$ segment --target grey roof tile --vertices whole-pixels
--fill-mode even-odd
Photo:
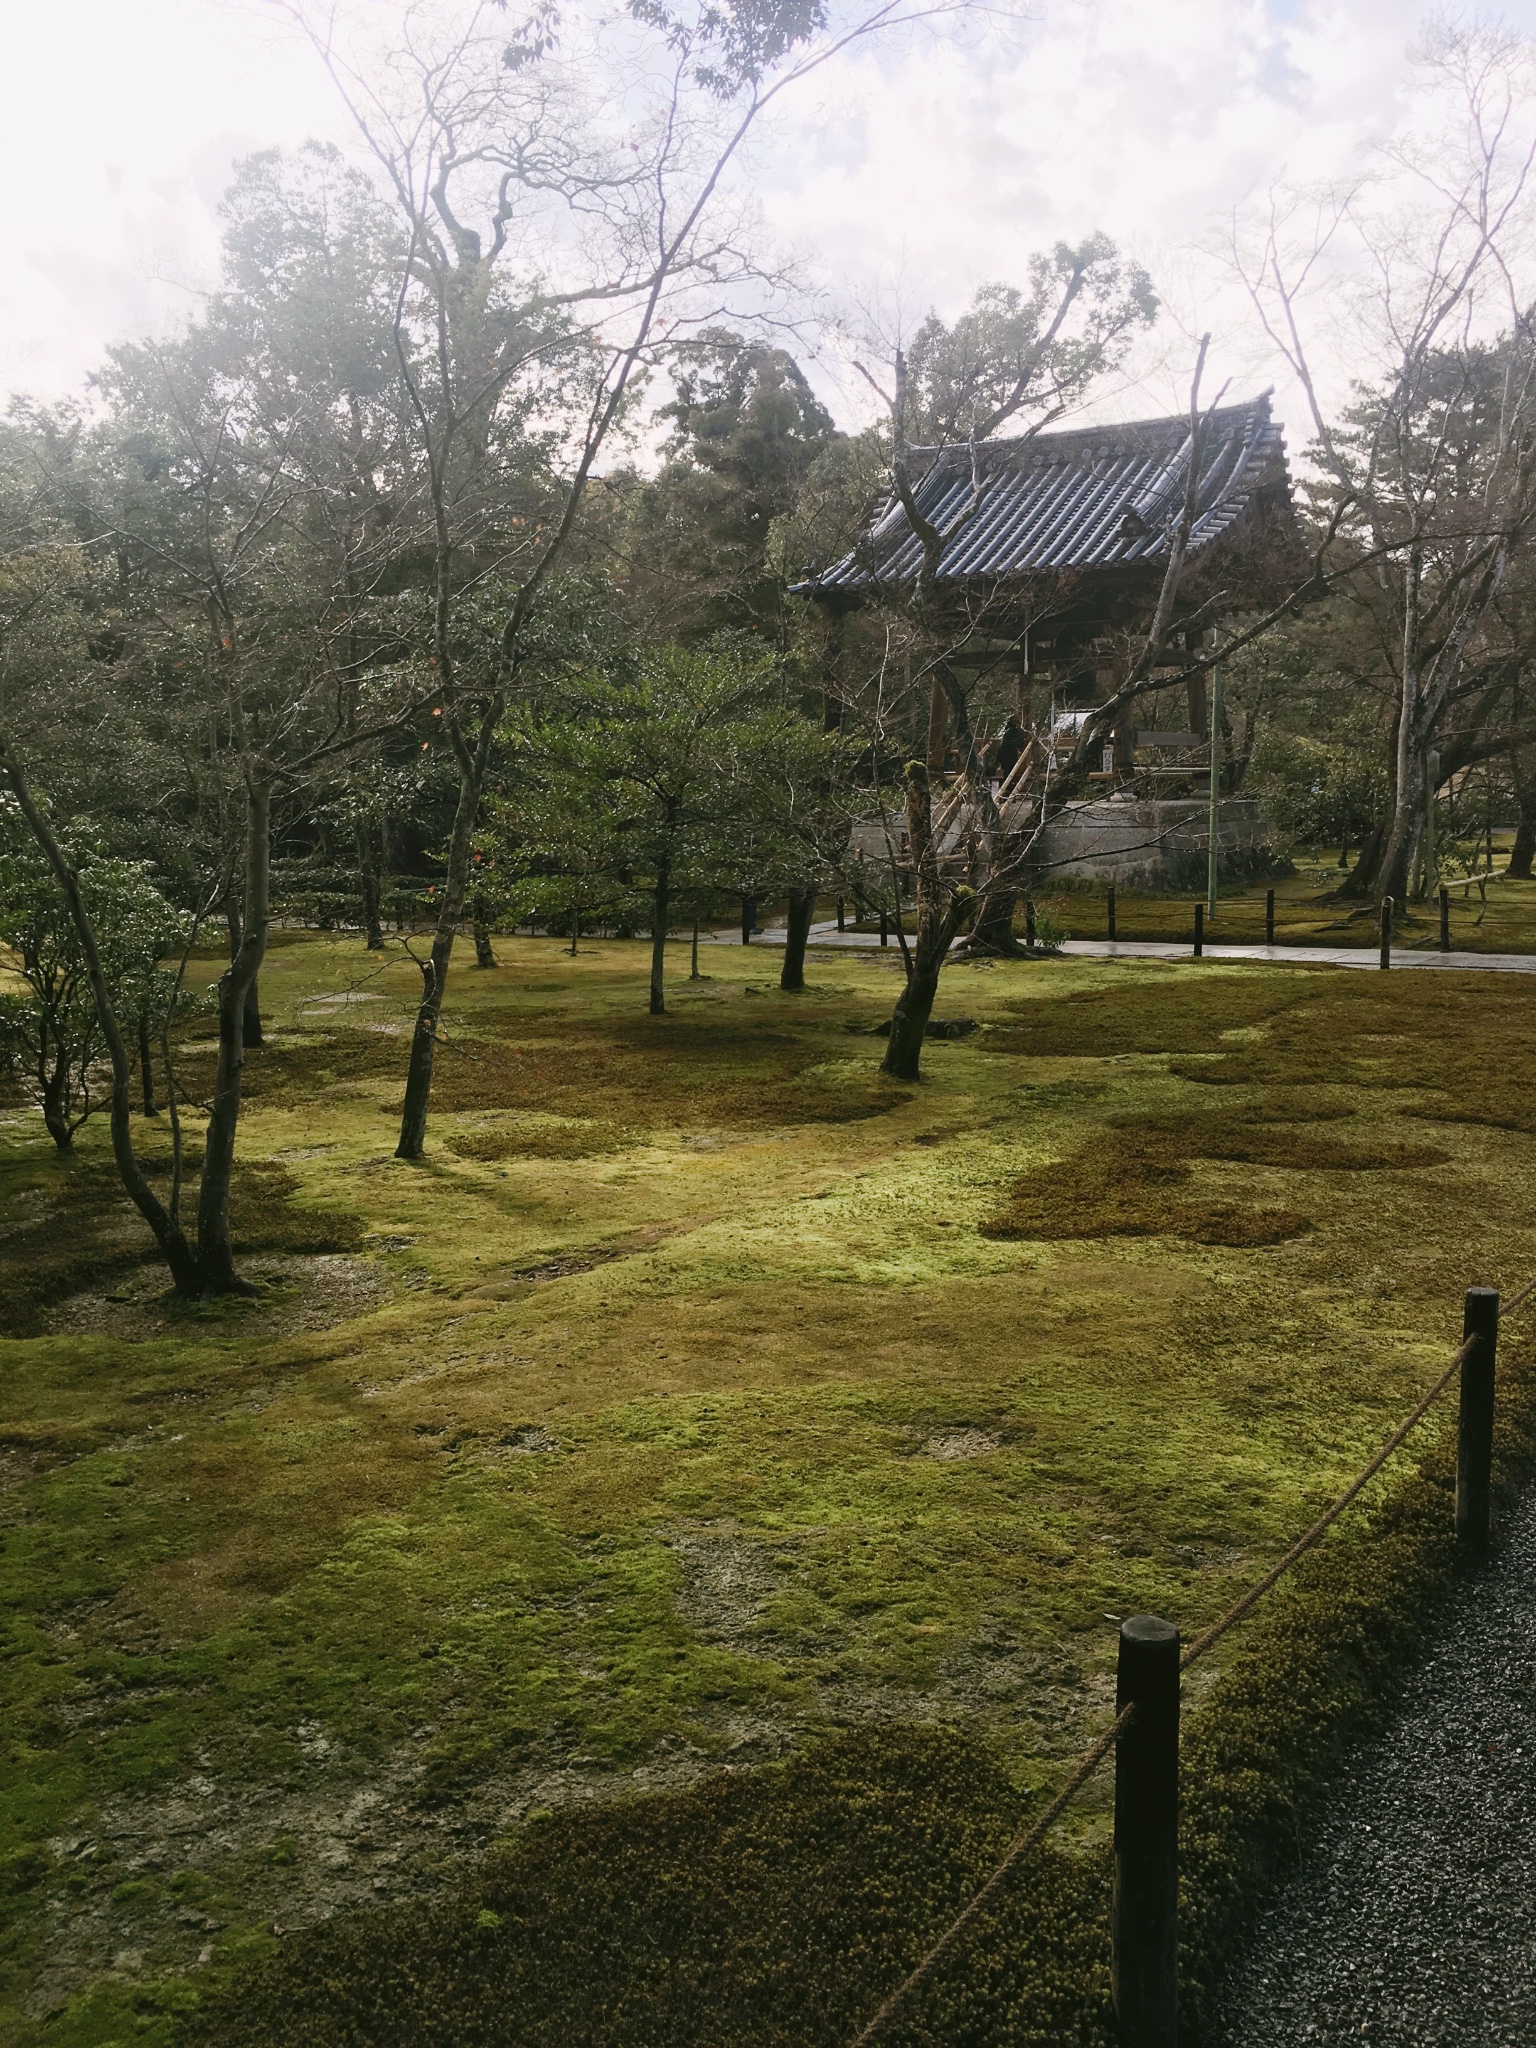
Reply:
[[[1182,506],[1190,449],[1188,417],[1174,417],[992,440],[978,444],[975,453],[983,488],[982,501],[970,519],[962,518],[971,496],[972,451],[968,444],[910,451],[919,512],[949,538],[937,573],[940,583],[1154,565],[1167,558],[1170,522]],[[1289,481],[1282,430],[1271,420],[1268,392],[1253,400],[1215,409],[1205,417],[1191,556],[1198,556],[1234,527],[1267,488],[1289,507]],[[857,547],[823,573],[797,587],[805,593],[911,582],[919,570],[922,552],[901,505],[888,494]]]

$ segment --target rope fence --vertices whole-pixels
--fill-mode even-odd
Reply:
[[[1418,1426],[1458,1374],[1462,1381],[1455,1516],[1458,1537],[1475,1546],[1488,1541],[1495,1357],[1498,1325],[1536,1295],[1535,1277],[1502,1304],[1496,1290],[1473,1287],[1466,1296],[1463,1343],[1416,1406],[1337,1498],[1254,1586],[1180,1652],[1177,1628],[1153,1616],[1132,1617],[1121,1628],[1116,1720],[1088,1749],[1044,1811],[1015,1838],[987,1879],[855,2037],[850,2048],[868,2048],[950,1952],[1025,1856],[1036,1847],[1113,1751],[1117,1752],[1113,1966],[1115,2010],[1127,2048],[1171,2040],[1176,2019],[1178,1678],[1246,1617],[1343,1514]],[[1122,1785],[1127,1757],[1122,1738],[1134,1736],[1139,1753],[1132,1782]]]

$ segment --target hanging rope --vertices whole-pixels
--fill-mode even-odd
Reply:
[[[922,1984],[1002,1885],[1015,1865],[1040,1842],[1076,1795],[1102,1765],[1133,1716],[1133,1706],[1123,1709],[1109,1729],[1086,1751],[1067,1781],[1037,1820],[1015,1839],[987,1880],[855,2038],[850,2048],[868,2048],[892,2017]],[[1467,1339],[1412,1412],[1338,1498],[1288,1550],[1267,1575],[1252,1587],[1215,1623],[1185,1649],[1179,1662],[1182,1671],[1208,1652],[1315,1545],[1424,1418],[1465,1361],[1476,1339]],[[1536,1278],[1532,1278],[1501,1309],[1501,1322],[1514,1313],[1536,1292]]]

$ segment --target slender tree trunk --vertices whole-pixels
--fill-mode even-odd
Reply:
[[[690,980],[695,981],[701,978],[698,965],[698,956],[700,924],[697,914],[693,920],[690,973]]]
[[[248,1003],[265,953],[270,911],[270,783],[247,773],[245,887],[241,944],[218,986],[219,1052],[206,1138],[198,1205],[197,1261],[202,1292],[215,1294],[256,1292],[235,1272],[229,1227],[229,1198],[242,1089]]]
[[[1511,757],[1511,765],[1518,819],[1507,872],[1511,878],[1531,879],[1536,858],[1536,780],[1522,777],[1522,759],[1516,751]]]
[[[894,1007],[889,1041],[880,1071],[894,1079],[919,1081],[923,1039],[937,993],[939,978],[960,914],[972,893],[952,890],[943,880],[932,839],[930,783],[925,765],[911,761],[905,771],[908,845],[915,876],[918,918],[916,935],[908,952],[908,977]]]
[[[382,924],[381,877],[373,857],[373,851],[365,817],[358,816],[354,826],[366,950],[383,951],[385,946]]]
[[[260,1046],[263,1042],[263,1036],[257,980],[252,979],[246,989],[243,1001],[242,1039],[245,1047]],[[231,897],[226,903],[225,911],[229,937],[230,958],[232,963],[239,957],[243,940],[243,918],[240,905]],[[265,937],[261,948],[264,956]]]
[[[137,1159],[131,1132],[131,1096],[133,1068],[107,986],[94,927],[84,904],[77,877],[47,819],[37,805],[26,775],[7,743],[0,736],[0,759],[29,829],[48,860],[63,891],[83,954],[99,1025],[107,1047],[113,1077],[110,1123],[114,1157],[123,1186],[155,1237],[179,1293],[191,1297],[198,1293],[197,1262],[182,1230],[148,1184]]]
[[[39,1062],[38,1077],[41,1084],[41,1105],[45,1127],[59,1151],[71,1151],[73,1135],[68,1114],[68,1057],[64,1047],[55,1040],[56,1049],[50,1062],[45,1038]]]
[[[491,969],[496,967],[497,963],[494,953],[489,925],[482,897],[477,893],[472,902],[472,928],[475,951],[475,964],[478,969]]]
[[[457,927],[463,911],[469,880],[473,835],[505,698],[499,693],[482,714],[475,747],[459,753],[460,785],[450,842],[448,865],[429,960],[422,968],[423,990],[417,1013],[409,1061],[401,1128],[395,1156],[409,1161],[423,1157],[438,1026]]]
[[[749,945],[752,933],[756,927],[757,913],[757,898],[743,894],[741,901],[741,929],[743,946]]]
[[[570,944],[568,950],[571,957],[575,958],[578,954],[578,950],[580,915],[579,907],[573,906],[570,925]]]
[[[155,1117],[158,1113],[155,1100],[152,1050],[148,1014],[141,1011],[138,1022],[138,1050],[142,1090],[143,1114],[147,1117]]]
[[[665,1015],[664,985],[665,951],[669,912],[670,884],[670,860],[664,855],[657,863],[653,896],[652,943],[649,1000],[649,1014]]]
[[[260,1006],[258,980],[253,978],[244,991],[242,1031],[243,1043],[246,1048],[263,1046],[264,1038]]]
[[[1421,569],[1419,550],[1411,547],[1405,572],[1403,649],[1401,693],[1394,762],[1394,807],[1375,883],[1376,894],[1402,904],[1407,898],[1421,812],[1425,767],[1423,750],[1417,729],[1419,709],[1419,585]]]
[[[781,990],[796,991],[804,989],[804,963],[815,900],[814,891],[799,890],[789,892],[786,943],[780,982]]]

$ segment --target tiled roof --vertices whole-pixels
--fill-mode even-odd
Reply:
[[[972,491],[971,449],[965,444],[909,451],[918,509],[942,534],[955,528],[937,571],[940,582],[1154,565],[1167,557],[1168,523],[1182,508],[1191,441],[1187,415],[1125,424],[1084,428],[979,443],[976,451],[984,495],[973,517],[961,519]],[[1282,431],[1271,419],[1268,392],[1253,400],[1213,410],[1202,427],[1200,473],[1190,553],[1196,557],[1231,529],[1267,490],[1276,509],[1289,510],[1289,482]],[[857,547],[824,573],[799,586],[804,593],[910,582],[921,565],[921,550],[903,509],[892,494],[884,501]]]

